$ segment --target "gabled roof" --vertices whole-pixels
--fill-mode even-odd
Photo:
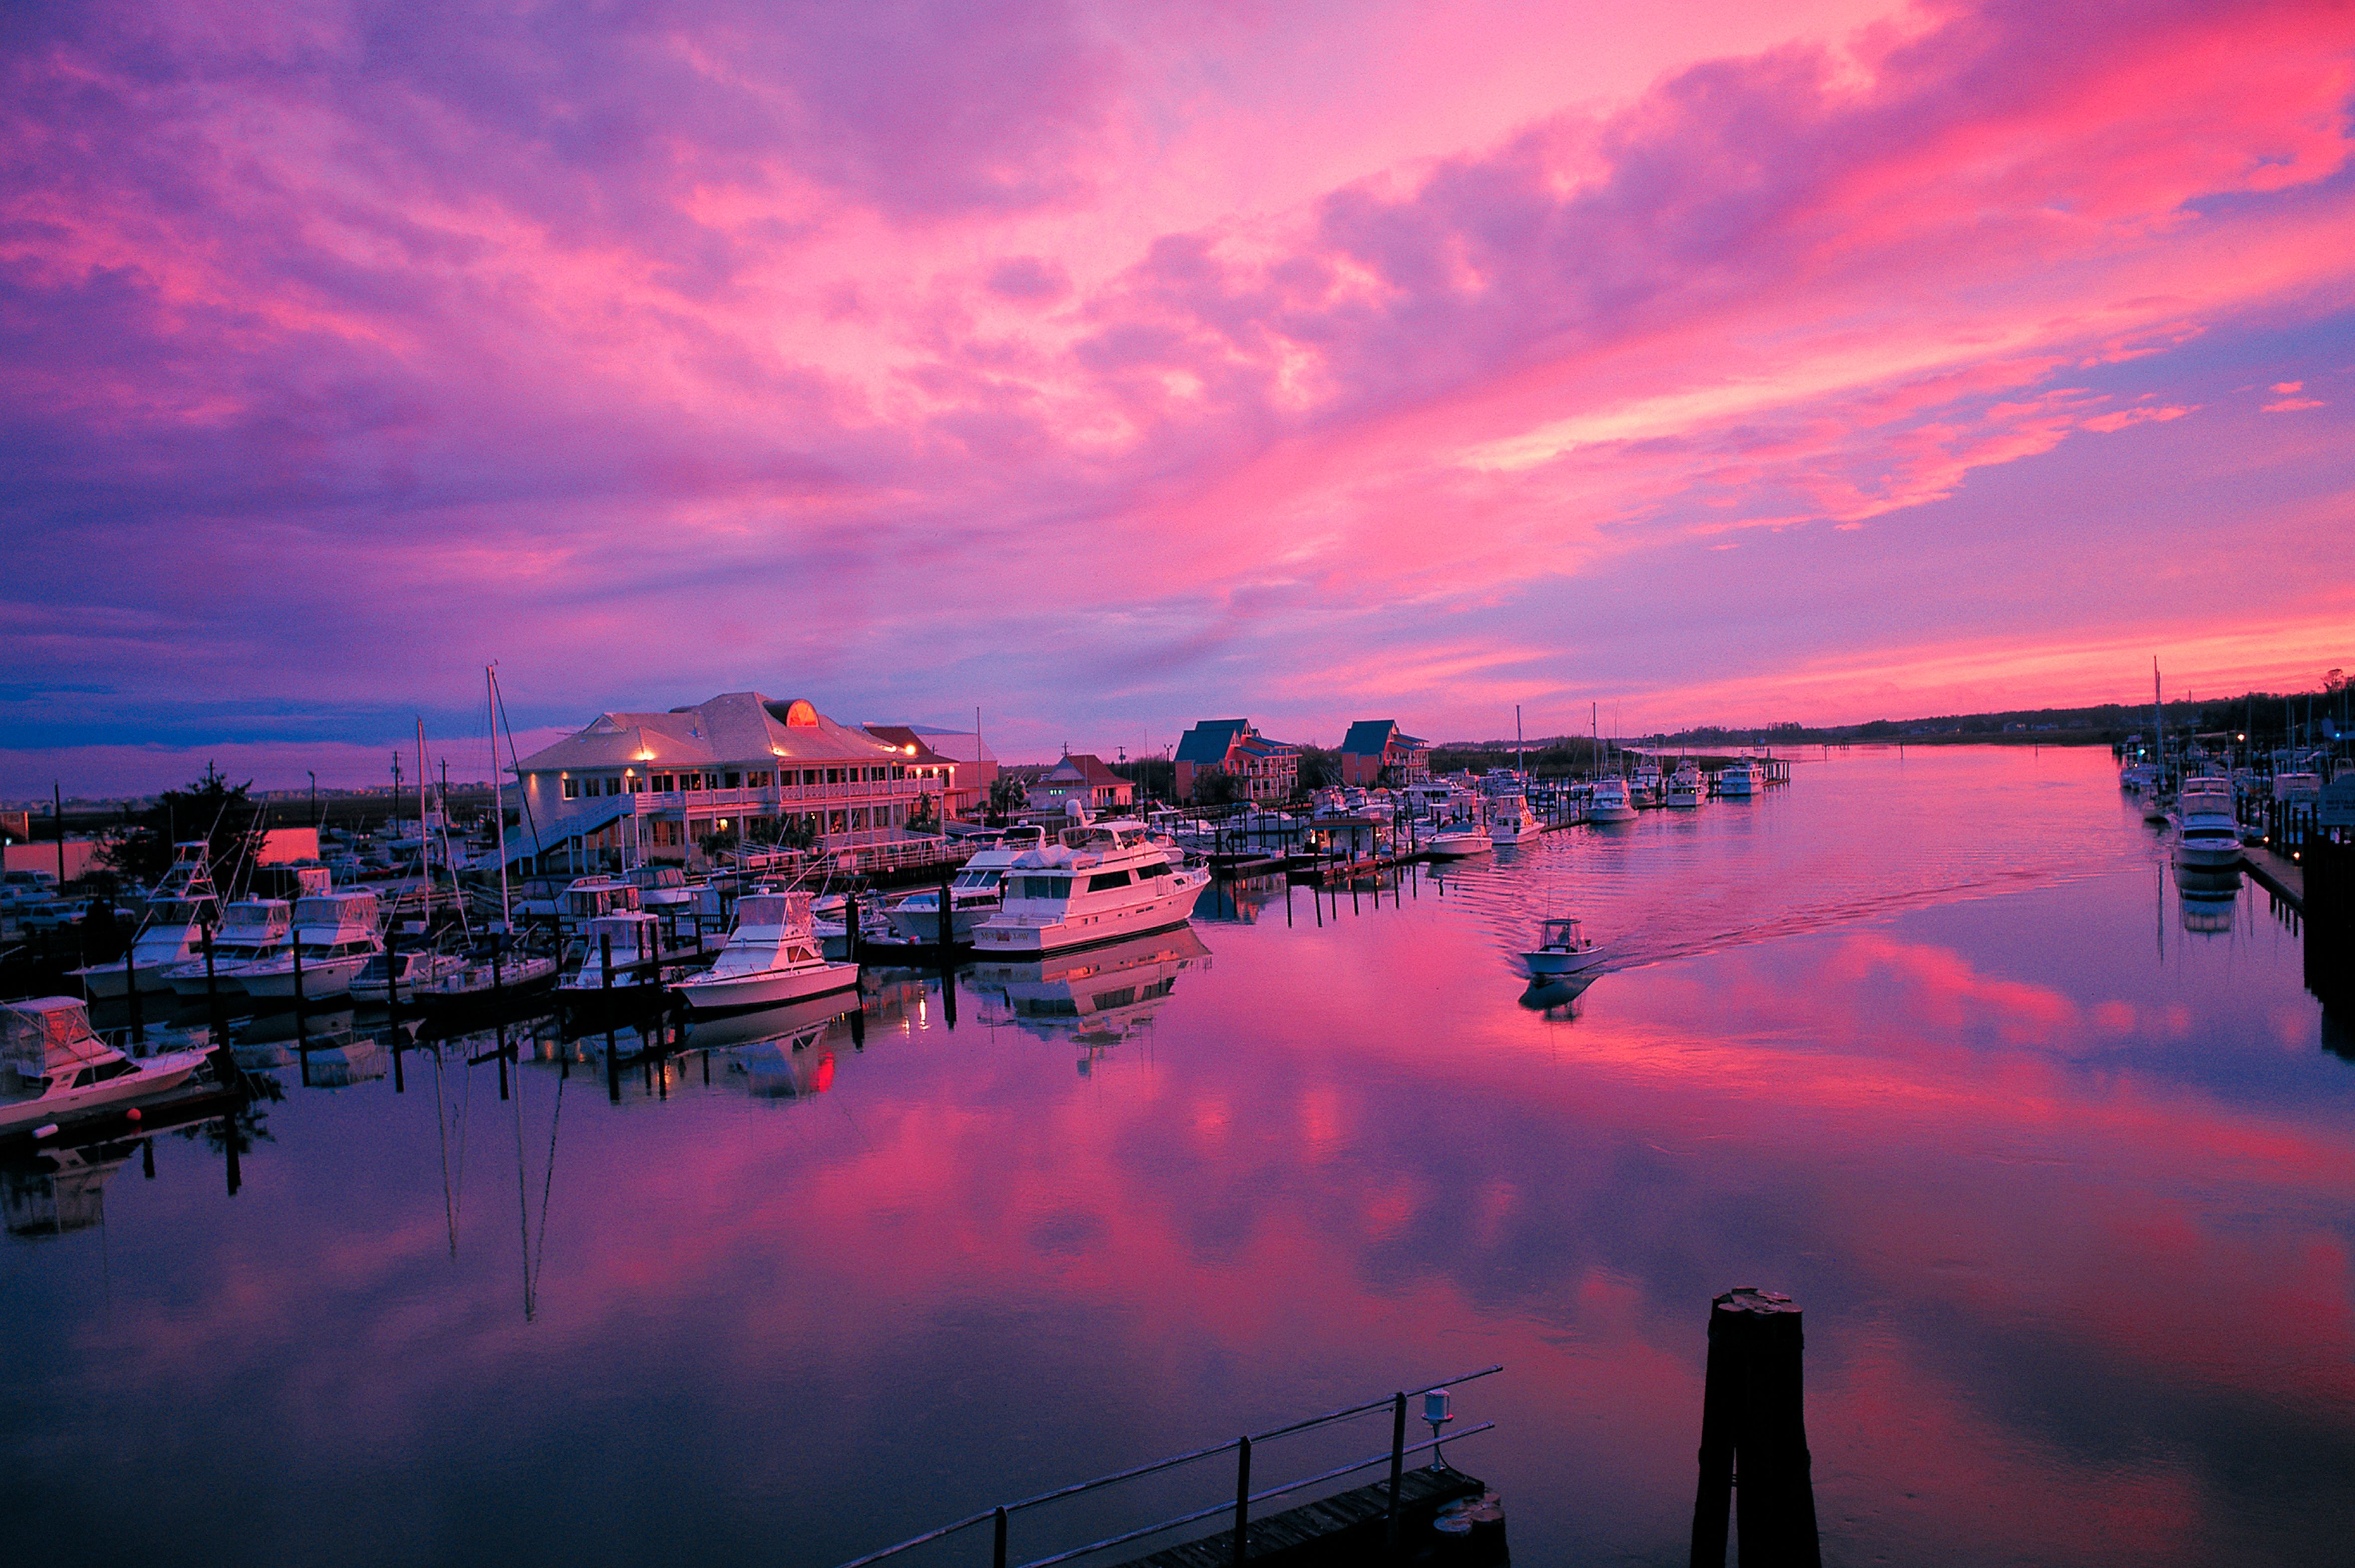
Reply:
[[[1114,772],[1094,754],[1089,753],[1069,753],[1038,781],[1043,785],[1082,784],[1088,787],[1127,787],[1130,782]]]
[[[934,750],[923,731],[911,726],[875,724],[862,725],[865,731],[898,752],[912,765],[952,765],[959,760]]]
[[[893,750],[876,738],[825,717],[805,701],[778,702],[749,691],[722,694],[703,703],[662,713],[604,712],[584,729],[522,760],[517,770],[524,773],[631,766],[660,767],[735,763],[756,764],[765,761],[883,761]]]
[[[1341,753],[1369,758],[1380,757],[1392,742],[1411,749],[1428,747],[1428,742],[1408,735],[1400,730],[1394,720],[1362,720],[1353,723],[1338,748]]]
[[[1236,748],[1247,753],[1265,757],[1269,757],[1296,753],[1299,748],[1292,743],[1278,741],[1259,734],[1251,734],[1243,737],[1236,743]]]
[[[1175,755],[1177,761],[1213,766],[1221,764],[1236,740],[1251,732],[1250,721],[1246,718],[1199,721],[1184,734]]]

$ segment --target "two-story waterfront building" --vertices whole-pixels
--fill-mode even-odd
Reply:
[[[665,712],[607,712],[576,733],[523,759],[517,766],[525,810],[506,841],[511,861],[532,861],[546,869],[581,869],[651,860],[694,861],[710,838],[765,841],[787,827],[809,834],[822,848],[839,849],[899,837],[920,795],[943,793],[946,763],[912,741],[897,744],[822,715],[807,699],[773,700],[756,692],[738,692]]]
[[[1405,734],[1394,720],[1360,720],[1352,724],[1338,750],[1342,783],[1346,786],[1370,787],[1383,782],[1386,772],[1390,782],[1401,785],[1429,779],[1429,742]]]
[[[1114,772],[1092,753],[1069,753],[1026,789],[1028,803],[1032,811],[1065,811],[1071,801],[1079,801],[1092,815],[1128,810],[1135,805],[1135,785]]]

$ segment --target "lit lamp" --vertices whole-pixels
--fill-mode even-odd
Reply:
[[[1445,1464],[1439,1442],[1443,1427],[1454,1420],[1451,1391],[1443,1388],[1427,1391],[1423,1397],[1423,1418],[1433,1432],[1433,1458],[1431,1467],[1434,1470],[1445,1470],[1450,1467]]]

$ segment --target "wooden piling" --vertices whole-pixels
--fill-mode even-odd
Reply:
[[[1737,1543],[1743,1568],[1820,1568],[1820,1548],[1804,1423],[1802,1312],[1787,1296],[1741,1286],[1713,1299],[1710,1319],[1698,1488],[1689,1559],[1692,1568],[1723,1568],[1737,1465],[1742,1477]]]

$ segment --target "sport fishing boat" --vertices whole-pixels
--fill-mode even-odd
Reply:
[[[222,911],[222,923],[214,935],[210,964],[214,987],[220,995],[241,994],[239,972],[249,964],[268,962],[283,955],[291,937],[292,906],[282,899],[250,899],[233,901]],[[204,997],[208,988],[208,960],[201,951],[188,960],[165,969],[164,978],[175,993],[184,997]]]
[[[1581,922],[1574,918],[1557,918],[1541,921],[1540,945],[1521,955],[1532,979],[1552,978],[1582,973],[1602,964],[1606,955],[1596,944],[1583,935]]]
[[[1763,777],[1755,763],[1745,759],[1735,762],[1720,772],[1717,782],[1717,792],[1721,797],[1742,799],[1751,798],[1763,785]]]
[[[1434,859],[1444,860],[1465,859],[1490,852],[1493,841],[1487,829],[1478,823],[1465,819],[1437,824],[1422,846]]]
[[[1524,794],[1517,790],[1489,796],[1487,827],[1493,847],[1514,845],[1535,838],[1540,831],[1540,824],[1529,806]]]
[[[36,1131],[63,1119],[129,1104],[180,1086],[205,1062],[207,1053],[200,1050],[171,1051],[135,1061],[99,1038],[89,1027],[86,1004],[78,998],[53,997],[0,1004],[0,1134]]]
[[[1004,877],[1020,855],[1044,846],[1044,828],[1029,827],[1007,829],[1001,841],[977,852],[955,875],[950,885],[951,941],[969,944],[975,926],[998,911],[1002,904]],[[940,891],[935,888],[914,892],[886,909],[886,915],[892,932],[901,942],[935,943],[939,940]]]
[[[1676,809],[1699,808],[1707,789],[1698,766],[1688,761],[1681,763],[1670,777],[1666,787],[1666,806]]]
[[[665,958],[659,919],[653,915],[635,911],[592,917],[585,922],[573,944],[574,966],[557,983],[559,994],[571,1002],[591,1000],[608,990],[607,960],[613,965],[609,988],[615,993],[648,994],[660,990],[665,984],[656,961]]]
[[[404,993],[404,999],[430,1013],[450,1011],[493,1003],[504,997],[520,997],[549,989],[559,980],[559,960],[554,954],[503,944],[496,934],[473,953],[448,960],[455,965],[424,980]]]
[[[1623,777],[1608,775],[1595,781],[1587,808],[1587,821],[1607,823],[1636,821],[1638,811],[1633,801],[1627,781]]]
[[[704,1011],[771,1007],[849,988],[858,985],[859,969],[855,964],[827,962],[813,932],[809,896],[805,893],[762,892],[745,895],[738,901],[734,924],[725,946],[710,967],[680,982],[677,988],[691,1008]]]
[[[168,989],[165,971],[193,957],[200,958],[203,928],[218,918],[218,901],[207,861],[208,844],[200,840],[176,845],[174,860],[151,897],[124,959],[71,971],[91,999],[121,997],[134,985],[143,992]]]
[[[423,949],[380,952],[370,958],[351,982],[347,993],[356,1004],[387,1006],[412,1001],[421,987],[431,985],[464,967],[465,959],[459,955]]]
[[[1207,869],[1171,864],[1166,848],[1151,841],[1142,823],[1123,821],[1086,824],[1061,829],[1055,842],[1019,854],[1007,872],[1001,910],[973,927],[976,953],[993,956],[1043,953],[1107,942],[1181,925],[1189,921],[1195,902],[1211,879]]]
[[[1647,760],[1638,765],[1632,776],[1630,785],[1634,797],[1640,805],[1660,805],[1664,782],[1657,762]]]
[[[297,993],[298,961],[301,996],[306,1000],[325,1000],[347,994],[360,972],[384,950],[379,906],[373,891],[347,891],[303,897],[294,902],[292,919],[293,939],[286,951],[268,959],[248,963],[238,975],[246,995],[261,999],[293,999]]]
[[[2201,776],[2184,779],[2177,794],[2174,818],[2178,832],[2173,856],[2178,868],[2187,869],[2223,869],[2237,865],[2243,859],[2232,782],[2224,777]]]

